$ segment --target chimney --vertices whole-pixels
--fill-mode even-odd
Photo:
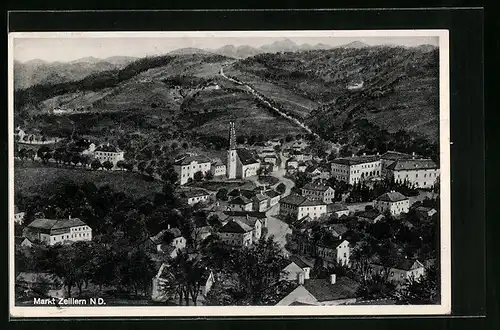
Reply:
[[[170,229],[170,224],[167,224],[167,229]]]
[[[376,155],[379,156],[380,154],[381,153],[377,152]]]
[[[71,215],[70,216],[69,214],[68,219],[71,220]]]
[[[331,274],[330,277],[330,284],[335,284],[336,282],[336,274]]]
[[[366,153],[364,151],[363,156],[366,156]]]
[[[355,155],[356,154],[352,153],[352,157],[355,157]]]
[[[415,156],[415,152],[412,152],[412,156]]]
[[[303,285],[304,283],[305,278],[305,274],[303,272],[299,272],[298,274],[297,272],[297,279],[298,285]]]

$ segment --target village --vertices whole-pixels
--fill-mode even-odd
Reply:
[[[16,254],[25,261],[16,272],[16,286],[19,290],[19,302],[32,304],[34,298],[85,296],[87,287],[126,287],[149,304],[201,305],[248,304],[277,305],[334,305],[408,302],[410,290],[418,290],[418,283],[435,281],[438,256],[439,200],[439,166],[431,159],[412,153],[390,151],[380,154],[357,154],[338,156],[339,147],[335,146],[328,153],[337,157],[322,156],[313,151],[311,139],[304,138],[288,141],[278,138],[250,145],[237,139],[238,129],[232,121],[228,128],[228,144],[225,159],[215,159],[187,151],[175,157],[167,172],[150,176],[164,184],[162,199],[147,207],[162,209],[140,213],[129,211],[124,217],[125,226],[112,229],[87,218],[81,206],[68,206],[67,216],[50,218],[45,213],[14,208]],[[28,135],[20,128],[15,131],[19,147],[16,154],[17,160],[48,163],[66,163],[93,171],[141,171],[126,161],[126,152],[109,142],[97,143],[87,140],[72,141],[69,147],[73,153],[49,148],[57,140]],[[101,252],[88,250],[98,248],[107,251],[122,250],[132,260],[136,282],[126,284],[119,268],[117,276],[100,257]],[[40,260],[33,260],[52,248],[59,249],[57,253],[74,253],[64,257],[67,263],[74,259],[74,270],[46,265],[44,271],[35,271]],[[421,304],[438,298],[422,289]],[[155,221],[154,225],[145,224],[143,213]],[[131,246],[120,245],[122,241],[135,243]],[[29,148],[37,142],[42,145],[37,149]],[[248,273],[255,277],[247,284]],[[252,292],[242,298],[242,292]]]

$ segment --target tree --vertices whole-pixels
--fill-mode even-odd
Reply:
[[[117,168],[121,169],[121,170],[125,169],[125,164],[126,164],[124,160],[119,160],[116,164]]]
[[[394,293],[394,298],[404,304],[436,304],[440,302],[439,273],[435,267],[427,268],[423,277],[417,279],[413,278],[408,278],[402,287]]]
[[[161,171],[161,175],[160,173],[161,178],[163,181],[172,185],[176,183],[178,179],[178,174],[171,165],[166,165]]]
[[[201,182],[203,180],[204,176],[202,171],[196,171],[198,172],[194,173],[193,177],[194,181],[199,182]]]
[[[284,194],[286,191],[286,185],[284,183],[280,183],[276,188],[276,191],[280,193],[280,194]]]
[[[107,160],[108,161],[105,161],[102,165],[106,170],[110,170],[114,167],[113,163]]]
[[[214,176],[211,171],[207,171],[205,174],[205,179],[207,180],[211,180],[215,177]]]
[[[99,160],[95,159],[96,160],[92,161],[91,165],[92,169],[97,170],[101,168],[102,166],[101,162]]]
[[[227,201],[228,199],[228,192],[227,188],[220,188],[216,194],[216,198],[223,201]]]
[[[189,144],[186,142],[185,141],[182,145],[183,150],[184,149],[188,149],[189,148]]]

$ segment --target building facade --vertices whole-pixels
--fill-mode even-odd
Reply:
[[[343,181],[349,184],[353,185],[357,183],[372,178],[381,176],[381,162],[379,156],[368,156],[364,155],[362,156],[355,156],[347,158],[338,158],[332,161],[331,168],[331,175],[338,180]]]
[[[253,245],[253,228],[246,224],[238,220],[234,219],[230,219],[219,231],[219,235],[221,239],[226,245],[240,247],[245,247]]]
[[[388,166],[386,175],[396,182],[409,184],[417,188],[425,188],[430,189],[438,182],[440,173],[439,169],[436,163],[429,159],[410,159],[406,160],[398,160]]]
[[[327,185],[320,182],[312,182],[305,185],[302,189],[302,196],[303,196],[309,199],[321,199],[324,203],[329,204],[334,201],[335,193],[334,189]]]
[[[108,143],[105,145],[101,145],[94,150],[94,158],[100,161],[102,163],[101,164],[107,161],[111,162],[115,168],[118,161],[123,161],[124,159],[124,151],[119,150],[118,148]]]
[[[222,177],[226,176],[227,172],[226,171],[226,165],[221,162],[213,162],[211,166],[211,172],[214,177]]]
[[[384,213],[389,212],[391,215],[396,216],[400,215],[402,213],[408,213],[410,206],[409,198],[398,192],[394,191],[390,191],[378,197],[376,201],[374,206],[379,212]]]
[[[79,219],[77,218],[70,218],[68,219],[59,220],[47,219],[36,219],[23,229],[23,237],[27,238],[31,241],[39,242],[47,245],[51,245],[75,242],[80,241],[92,241],[92,229]]]
[[[312,220],[316,219],[327,213],[327,204],[320,200],[309,200],[302,196],[294,195],[290,195],[281,199],[279,202],[280,207],[279,212],[280,215],[285,217],[286,216],[291,215],[297,220],[308,217]]]
[[[211,162],[208,158],[201,156],[187,156],[177,160],[174,164],[174,169],[177,173],[179,178],[179,183],[182,185],[187,184],[189,180],[194,178],[195,173],[200,172],[204,174],[211,171]]]
[[[237,179],[235,178],[244,179],[250,177],[256,176],[260,166],[259,162],[251,151],[247,149],[237,149],[236,144],[236,136],[235,131],[234,122],[231,121],[229,131],[229,147],[227,151],[227,177],[230,179]]]

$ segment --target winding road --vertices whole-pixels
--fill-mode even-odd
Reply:
[[[267,99],[263,97],[254,89],[248,85],[244,83],[232,78],[227,76],[224,72],[222,66],[220,69],[220,75],[226,79],[236,84],[244,87],[254,96],[268,107],[277,113],[281,116],[299,126],[309,133],[313,135],[317,138],[320,138],[318,134],[314,133],[307,125],[300,121],[298,119],[288,115],[272,105]]]

